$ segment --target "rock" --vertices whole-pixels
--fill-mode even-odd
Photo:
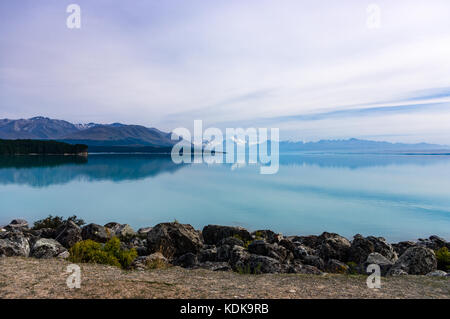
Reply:
[[[278,245],[279,245],[285,248],[289,251],[293,253],[295,255],[294,253],[297,247],[298,246],[291,241],[292,240],[284,239],[284,238],[278,241]]]
[[[70,255],[69,251],[66,250],[62,252],[58,255],[57,254],[57,258],[63,259],[67,259],[71,256]]]
[[[169,266],[169,262],[161,253],[157,252],[147,256],[140,256],[135,259],[132,264],[132,268],[139,269],[139,270],[150,269],[156,269],[165,268]]]
[[[232,247],[236,245],[239,246],[244,246],[244,242],[241,240],[237,238],[233,237],[228,237],[223,239],[222,239],[218,245],[218,246],[227,245]]]
[[[198,264],[198,259],[196,255],[192,253],[189,252],[177,258],[173,263],[174,265],[183,267],[184,268],[193,268],[197,266]]]
[[[330,259],[327,264],[326,267],[327,271],[331,273],[336,273],[345,274],[349,272],[349,266],[342,262],[338,260],[334,259]]]
[[[305,265],[303,264],[299,261],[295,261],[287,267],[287,273],[306,274],[321,275],[324,273],[317,268],[313,266],[309,265]]]
[[[294,258],[297,259],[303,260],[306,256],[315,255],[316,253],[317,252],[313,249],[309,247],[303,245],[299,243],[295,243],[297,244],[295,249],[294,250],[293,255],[294,253]]]
[[[404,276],[409,274],[405,271],[399,268],[392,268],[388,271],[387,275],[390,276]]]
[[[30,252],[30,247],[28,239],[20,232],[16,231],[11,232],[4,232],[0,233],[0,257],[4,256],[5,257],[17,256],[28,257]]]
[[[126,239],[136,235],[136,232],[132,229],[130,225],[127,224],[109,223],[104,226],[104,227],[109,228],[112,236],[116,236],[121,239]]]
[[[302,262],[304,265],[308,265],[313,266],[318,269],[323,271],[324,269],[325,271],[325,264],[322,258],[321,258],[317,256],[308,255],[303,258]]]
[[[266,242],[262,240],[254,240],[248,247],[248,251],[252,254],[267,256],[275,259],[281,262],[284,262],[288,260],[293,259],[293,255],[285,248],[276,244],[271,244]]]
[[[208,261],[206,262],[205,262],[198,264],[198,268],[206,269],[214,271],[230,271],[231,269],[230,265],[226,262],[214,262]]]
[[[410,241],[404,241],[396,244],[392,244],[393,247],[398,256],[401,256],[408,248],[413,247],[418,245],[414,242]]]
[[[349,241],[345,238],[337,234],[333,233],[325,233],[318,237],[323,241],[319,249],[319,256],[326,261],[331,259],[335,259],[344,262],[348,261],[348,258],[351,245]]]
[[[145,237],[147,236],[148,232],[150,232],[151,231],[153,227],[146,227],[138,229],[137,234],[140,235],[145,235]]]
[[[66,222],[57,228],[55,232],[55,235],[54,239],[58,241],[60,243],[66,248],[70,248],[71,247],[76,243],[82,240],[81,232],[81,228],[76,224],[72,221],[66,221]]]
[[[50,258],[57,257],[61,254],[67,251],[60,243],[53,239],[44,238],[38,239],[31,249],[30,257],[40,258]]]
[[[359,234],[354,236],[349,253],[349,260],[353,261],[359,264],[365,262],[368,256],[372,253],[376,252],[382,255],[394,263],[398,258],[397,254],[394,249],[383,237],[379,237],[369,236],[366,238]]]
[[[364,263],[363,268],[364,272],[366,272],[367,268],[370,264],[376,264],[380,266],[381,276],[385,276],[394,263],[379,253],[370,253],[369,255]]]
[[[112,234],[111,231],[103,226],[96,224],[92,223],[83,227],[81,231],[81,235],[83,240],[85,240],[89,239],[97,242],[104,243],[108,241],[108,240],[112,238]]]
[[[231,253],[232,249],[234,246],[227,245],[223,245],[217,248],[216,261],[223,262],[230,260],[231,256]]]
[[[247,262],[244,266],[244,268],[238,271],[245,273],[257,274],[268,273],[282,273],[282,267],[281,263],[277,260],[273,258],[259,255],[251,254]]]
[[[9,231],[12,230],[17,230],[28,229],[29,227],[29,225],[27,221],[23,219],[15,219],[11,221],[9,225],[5,226],[4,228]]]
[[[445,271],[440,270],[436,270],[431,272],[430,272],[426,274],[426,276],[439,277],[444,277],[448,275]]]
[[[208,262],[215,262],[217,259],[217,248],[214,246],[210,246],[212,247],[203,247],[200,251],[198,255],[198,258],[201,263]]]
[[[203,228],[202,235],[204,240],[206,244],[210,244],[217,245],[223,239],[229,237],[237,237],[245,242],[247,241],[251,241],[252,237],[249,232],[245,229],[241,227],[222,226],[216,225],[208,225]]]
[[[198,233],[191,225],[178,223],[174,222],[175,223],[162,223],[155,226],[147,235],[147,246],[149,253],[160,252],[166,257],[170,259],[172,258],[176,258],[190,252],[190,253],[197,254],[203,246],[201,239]]]
[[[324,238],[319,238],[319,236],[312,235],[308,236],[292,236],[287,238],[293,242],[297,242],[303,245],[314,249],[318,249],[322,243]]]
[[[391,270],[396,269],[401,269],[409,274],[416,275],[424,275],[437,269],[437,262],[436,257],[434,251],[428,248],[421,246],[416,246],[407,249],[404,254],[400,256],[400,257],[392,267]]]
[[[270,230],[258,230],[250,234],[253,236],[253,239],[258,240],[263,240],[267,242],[272,244],[275,243],[277,243],[284,237],[280,234],[278,234]]]
[[[243,247],[239,246],[234,246],[231,251],[230,258],[229,262],[233,269],[235,270],[239,269],[243,269],[247,262],[250,257],[250,253]]]
[[[447,247],[447,243],[444,239],[434,235],[432,236],[431,236],[427,239],[419,239],[417,243],[417,245],[423,246],[430,249],[435,250],[437,250],[443,247]]]

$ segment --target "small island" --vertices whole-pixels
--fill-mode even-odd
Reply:
[[[31,139],[23,140],[18,139],[16,140],[6,140],[0,139],[0,155],[67,155],[88,156],[88,146],[83,144],[71,144],[49,140],[29,140]]]

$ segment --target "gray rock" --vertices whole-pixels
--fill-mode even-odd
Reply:
[[[327,263],[326,268],[328,272],[332,273],[336,273],[345,274],[349,272],[349,266],[346,264],[338,260],[334,259],[330,259]]]
[[[206,244],[211,244],[215,245],[219,244],[222,239],[229,237],[237,237],[244,241],[249,241],[253,239],[249,232],[245,229],[241,227],[222,226],[216,225],[208,225],[203,228],[202,233],[203,239]]]
[[[201,239],[198,233],[191,225],[178,223],[174,222],[175,223],[162,223],[155,226],[147,235],[147,247],[149,253],[157,252],[161,252],[165,257],[170,259],[179,257],[187,253],[197,254],[203,246]]]
[[[228,237],[223,239],[222,239],[218,245],[218,246],[227,245],[231,246],[232,247],[236,245],[239,246],[244,246],[244,242],[241,240],[235,237]]]
[[[382,255],[394,263],[398,258],[397,254],[392,246],[382,237],[378,237],[370,236],[366,237],[366,238],[359,234],[354,236],[349,253],[349,260],[360,264],[366,261],[367,257],[372,253],[376,252]]]
[[[368,236],[367,239],[371,241],[373,243],[374,247],[374,252],[380,253],[382,255],[388,259],[394,262],[398,259],[398,256],[394,249],[385,239],[386,238],[380,237]]]
[[[297,247],[297,245],[295,244],[290,240],[284,238],[278,241],[278,245],[279,245],[285,248],[289,251],[293,253],[295,256],[295,253],[294,253]]]
[[[35,242],[31,250],[30,256],[32,257],[45,259],[50,258],[57,257],[61,254],[67,251],[60,243],[53,239],[43,238],[41,238]]]
[[[394,263],[379,253],[374,252],[376,253],[371,253],[367,258],[363,265],[363,266],[364,273],[370,264],[376,264],[380,267],[381,275],[384,276],[388,273],[389,269],[393,266]]]
[[[147,256],[140,256],[135,259],[132,264],[132,268],[140,270],[151,269],[165,268],[169,266],[169,262],[167,258],[164,257],[161,253],[157,252]]]
[[[267,242],[272,244],[275,243],[279,243],[279,241],[283,239],[283,236],[280,234],[278,234],[270,230],[258,230],[250,234],[253,236],[253,239],[258,240],[263,240]]]
[[[230,271],[231,269],[230,265],[226,262],[214,262],[209,261],[201,263],[196,267],[200,268],[215,271]]]
[[[193,268],[197,266],[198,264],[198,259],[196,255],[192,253],[189,252],[177,258],[173,263],[174,265],[183,267],[184,268]]]
[[[319,256],[308,255],[303,258],[302,262],[304,265],[308,265],[313,266],[318,269],[324,271],[325,269],[325,264],[322,258],[318,257]]]
[[[254,240],[248,247],[248,251],[252,254],[267,256],[275,259],[281,262],[284,262],[293,259],[293,255],[284,247],[277,244],[271,244],[266,242],[262,240]]]
[[[401,256],[408,248],[413,247],[418,245],[414,242],[410,241],[403,241],[395,244],[392,244],[393,247],[398,256]]]
[[[81,235],[83,239],[84,240],[85,240],[89,239],[97,242],[104,243],[111,239],[113,234],[109,230],[109,229],[97,224],[92,223],[83,227],[81,231]]]
[[[149,232],[152,230],[152,227],[145,227],[138,229],[137,234],[140,235],[145,235],[145,237],[148,233]]]
[[[427,239],[418,239],[417,245],[423,246],[429,248],[433,250],[437,250],[443,247],[447,247],[447,243],[446,240],[440,237],[434,235],[432,236],[431,236]]]
[[[405,271],[399,268],[392,268],[388,271],[387,275],[390,276],[394,276],[392,277],[399,276],[404,276],[409,274]]]
[[[348,258],[351,245],[349,241],[345,238],[337,234],[333,233],[329,233],[325,232],[320,236],[322,243],[319,249],[319,256],[326,261],[331,259],[335,259],[344,262],[348,261]]]
[[[234,246],[231,251],[230,258],[229,262],[233,269],[235,270],[240,269],[244,269],[244,267],[247,263],[249,258],[250,258],[250,254],[244,247],[238,246]]]
[[[5,257],[17,256],[28,257],[30,252],[30,247],[28,239],[20,232],[15,231],[13,232],[4,232],[0,233],[0,257],[4,256]]]
[[[316,251],[313,249],[309,247],[303,245],[299,243],[295,243],[296,245],[296,246],[293,253],[294,254],[294,258],[297,259],[303,260],[305,257],[314,255],[314,256],[316,255]]]
[[[231,253],[232,249],[234,246],[227,245],[223,245],[217,248],[216,261],[220,262],[224,262],[230,260],[231,256]]]
[[[401,269],[409,274],[416,275],[424,275],[437,269],[437,262],[436,257],[434,251],[428,248],[421,246],[415,246],[417,247],[412,247],[406,250],[404,254],[398,259],[389,272],[394,269]]]
[[[136,235],[136,232],[132,229],[130,225],[127,224],[109,223],[104,226],[105,227],[109,229],[110,229],[111,235],[117,237],[121,239],[127,239],[131,237]]]
[[[303,274],[321,275],[324,273],[314,266],[302,264],[301,262],[296,260],[292,264],[288,265],[286,273],[290,273]]]
[[[324,237],[323,237],[312,235],[308,236],[291,236],[287,238],[293,242],[297,242],[303,245],[311,248],[316,249],[320,248],[321,245],[324,239]]]
[[[448,275],[445,271],[440,270],[436,270],[431,272],[430,272],[426,274],[426,276],[439,277],[444,277]]]
[[[244,267],[243,272],[248,272],[252,274],[273,273],[282,273],[282,266],[280,262],[276,259],[265,256],[251,254],[247,262]]]
[[[69,248],[73,246],[76,243],[82,240],[81,232],[81,228],[72,221],[67,221],[56,229],[54,239],[61,243],[64,247]]]
[[[203,263],[206,262],[213,262],[217,261],[217,248],[214,246],[210,247],[203,247],[198,254],[199,262]]]
[[[29,227],[29,225],[27,221],[23,219],[15,219],[11,221],[10,224],[4,227],[5,229],[10,231],[13,230],[17,230],[28,229]]]

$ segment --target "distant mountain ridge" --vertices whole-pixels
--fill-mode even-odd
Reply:
[[[137,125],[127,125],[119,123],[107,124],[87,123],[89,124],[74,124],[66,121],[47,118],[38,116],[28,119],[11,120],[9,119],[0,119],[0,139],[36,139],[49,140],[47,139],[62,141],[74,144],[86,144],[90,146],[133,146],[170,147],[176,142],[171,140],[171,133],[163,132],[155,128],[149,128]]]

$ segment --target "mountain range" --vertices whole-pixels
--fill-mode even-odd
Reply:
[[[55,140],[75,144],[87,144],[90,151],[137,152],[169,152],[174,144],[178,142],[171,140],[171,133],[164,132],[154,128],[149,128],[138,125],[128,125],[119,123],[105,124],[90,123],[86,124],[74,124],[67,121],[38,116],[28,119],[13,120],[9,119],[0,119],[0,139],[28,139]],[[364,140],[352,138],[344,140],[323,140],[316,142],[296,142],[284,141],[280,142],[280,152],[311,151],[371,152],[422,152],[443,151],[450,152],[450,146],[423,143],[415,144],[394,143]]]
[[[171,133],[163,132],[155,128],[149,128],[138,125],[127,125],[119,123],[107,124],[98,124],[94,123],[84,124],[73,124],[66,121],[47,118],[39,116],[28,119],[11,120],[9,119],[0,119],[0,139],[29,139],[56,140],[76,144],[74,143],[86,144],[90,146],[129,147],[152,147],[156,148],[173,146],[176,141],[171,140]]]

